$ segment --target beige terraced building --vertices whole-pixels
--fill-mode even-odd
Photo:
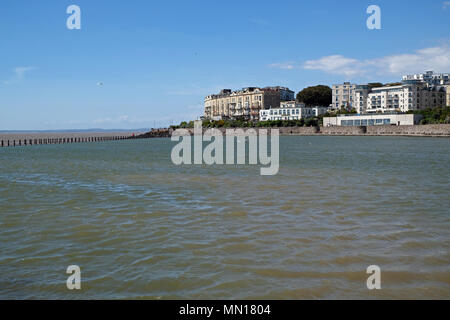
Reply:
[[[264,87],[266,88],[251,87],[243,88],[242,90],[234,91],[230,89],[222,89],[219,94],[215,94],[207,96],[204,101],[205,106],[204,119],[218,120],[230,118],[234,119],[238,118],[254,120],[259,120],[259,111],[263,109],[279,108],[281,101],[287,101],[294,100],[294,92],[287,88],[277,86],[279,87]]]

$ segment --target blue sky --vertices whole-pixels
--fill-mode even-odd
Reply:
[[[351,81],[357,83],[398,81],[403,73],[421,72],[429,68],[437,72],[450,72],[450,2],[437,0],[420,1],[410,0],[366,1],[362,0],[268,1],[162,1],[52,0],[44,1],[2,0],[0,6],[0,130],[96,128],[142,128],[165,125],[193,119],[202,114],[203,97],[224,88],[238,89],[247,86],[284,85],[297,92],[307,86]],[[81,8],[81,30],[68,30],[66,8],[73,3]],[[366,8],[373,3],[381,8],[381,30],[368,30]]]

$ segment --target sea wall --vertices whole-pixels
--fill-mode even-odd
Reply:
[[[321,127],[287,127],[271,128],[274,129],[279,129],[280,135],[328,135],[351,136],[387,136],[391,135],[398,136],[433,136],[450,137],[450,124],[439,124],[437,125],[424,125],[402,126],[394,126],[390,125],[378,126],[343,126]],[[224,134],[227,128],[217,128]],[[186,129],[192,136],[193,132],[193,129]],[[207,131],[207,129],[203,127],[203,132]],[[250,129],[250,128],[239,128],[245,130]],[[258,131],[260,128],[252,128]],[[170,130],[170,135],[172,134],[172,130]]]
[[[438,124],[436,125],[421,125],[399,126],[368,126],[366,134],[371,135],[395,135],[418,136],[443,136],[450,137],[450,124]]]

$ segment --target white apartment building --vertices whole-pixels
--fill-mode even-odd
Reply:
[[[448,73],[435,73],[432,71],[428,71],[424,73],[405,75],[402,78],[402,80],[416,80],[425,82],[428,86],[437,86],[441,85],[450,84],[450,74]]]
[[[446,102],[446,95],[444,87],[428,87],[426,83],[416,80],[405,80],[402,85],[373,88],[367,97],[366,109],[362,108],[357,113],[375,113],[398,112],[406,112],[412,110],[440,107],[444,106]],[[357,99],[362,99],[359,103],[365,104],[364,100],[361,96]]]
[[[321,115],[326,114],[329,110],[329,108],[320,106],[314,106],[316,107],[311,107],[312,110],[314,114],[314,117],[317,117]]]
[[[428,72],[416,74],[406,75],[402,76],[403,81],[417,81],[424,82],[428,87],[432,88],[439,87],[443,87],[447,94],[445,106],[450,106],[450,73],[435,73],[432,71],[426,71]]]
[[[363,113],[367,110],[367,104],[370,91],[369,87],[367,86],[360,86],[360,88],[356,89],[355,88],[354,107],[358,114]]]
[[[299,103],[295,101],[283,101],[279,104],[281,109],[294,108],[298,108],[309,109],[302,112],[306,116],[319,117],[317,116],[322,115],[328,112],[328,108],[327,107],[319,106],[313,106],[315,107],[308,106],[308,107],[303,103]]]
[[[275,108],[263,110],[260,110],[260,121],[286,120],[299,120],[301,119],[315,117],[317,113],[322,111],[321,107],[316,107],[312,108],[308,107],[303,103],[299,103],[294,101],[281,102],[280,108]]]
[[[332,109],[340,109],[343,107],[348,110],[350,110],[354,108],[357,109],[360,107],[360,101],[358,100],[361,96],[366,97],[369,91],[369,87],[366,85],[362,85],[352,84],[349,82],[345,82],[342,84],[336,84],[332,86]]]

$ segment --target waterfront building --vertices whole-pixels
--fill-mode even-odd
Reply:
[[[355,89],[354,100],[354,109],[356,109],[357,113],[363,113],[367,108],[367,104],[368,98],[370,91],[370,89],[368,85],[360,85]]]
[[[361,108],[359,107],[361,103],[359,99],[362,97],[366,97],[369,92],[369,87],[366,85],[362,85],[352,84],[349,82],[345,82],[342,84],[334,84],[332,87],[332,105],[333,109],[338,110],[344,108],[348,110]],[[364,109],[364,105],[360,106]]]
[[[318,106],[314,106],[316,107],[311,107],[311,108],[313,112],[313,116],[315,117],[319,117],[321,115],[326,114],[329,110],[329,108],[328,107]]]
[[[279,108],[282,101],[294,100],[294,92],[284,87],[276,86],[278,87],[267,87],[263,88],[253,87],[248,87],[241,90],[233,91],[230,89],[222,89],[219,94],[208,95],[204,100],[205,106],[205,110],[204,115],[205,119],[217,120],[230,118],[233,119],[240,118],[248,120],[259,120],[259,113],[261,109]]]
[[[450,74],[448,73],[435,73],[432,71],[428,71],[424,73],[405,75],[402,78],[403,81],[408,80],[417,80],[425,83],[430,87],[443,85],[450,84]]]
[[[412,125],[419,124],[421,117],[420,115],[410,114],[376,114],[358,115],[343,115],[335,117],[323,117],[323,124],[325,127],[336,126],[361,126],[384,125]]]
[[[432,87],[428,87],[427,84],[419,80],[404,80],[402,85],[398,85],[373,88],[367,97],[366,109],[360,108],[357,113],[374,113],[397,112],[405,112],[415,110],[445,106],[446,101],[445,88],[436,86]]]
[[[294,100],[290,100],[292,101],[284,101],[280,103],[280,108],[284,109],[295,108],[306,108],[306,104],[301,102],[298,102]]]
[[[279,108],[275,108],[260,110],[260,121],[286,120],[298,120],[308,118],[315,117],[317,113],[323,111],[322,107],[308,107],[303,103],[299,103],[295,101],[285,101],[287,102],[282,102]]]

